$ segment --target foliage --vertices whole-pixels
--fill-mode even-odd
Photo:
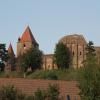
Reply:
[[[20,92],[16,90],[18,89],[14,88],[15,87],[10,85],[8,86],[3,86],[0,90],[0,100],[25,100],[25,95],[21,93],[18,93]]]
[[[0,90],[0,100],[60,100],[59,97],[59,88],[57,84],[53,84],[55,85],[49,85],[48,89],[47,90],[43,90],[37,89],[37,90],[34,94],[34,96],[27,96],[21,92],[16,89],[13,85],[3,86]]]
[[[29,67],[30,68],[31,68],[32,71],[36,69],[40,69],[41,68],[42,60],[42,51],[38,50],[40,49],[34,48],[29,49],[26,53],[24,53],[21,58],[21,60],[20,58],[22,68],[24,71],[25,73]]]
[[[53,80],[57,80],[58,78],[55,72],[51,71],[49,71],[42,77],[45,79]]]
[[[37,70],[33,72],[35,73],[31,73],[26,76],[26,78],[37,79],[44,79],[57,80],[79,80],[80,78],[78,73],[82,70],[80,69],[76,69],[78,70],[72,69],[67,69],[63,70],[59,69],[57,70],[45,70],[47,71],[41,70]],[[65,78],[65,76],[66,76],[66,77]]]
[[[94,46],[92,45],[94,45],[92,41],[88,41],[90,42],[88,43],[86,49],[87,53],[87,57],[91,56],[95,56],[95,52],[94,52],[95,50]]]
[[[54,59],[55,57],[54,62],[57,64],[58,68],[65,69],[63,68],[68,68],[69,66],[70,60],[70,56],[69,49],[62,43],[58,43],[56,46],[54,54]]]
[[[59,100],[59,94],[60,94],[58,85],[56,84],[52,85],[49,85],[49,87],[47,93],[48,97],[47,95],[48,100]]]
[[[34,100],[60,100],[59,96],[60,92],[59,94],[59,88],[57,84],[53,84],[55,85],[49,85],[48,89],[46,90],[42,90],[38,89],[34,94]]]
[[[53,70],[41,70],[43,69],[39,70],[35,70],[34,72],[27,72],[26,74],[26,78],[31,79],[46,79],[49,80],[47,79],[52,80],[69,80],[67,81],[74,80],[78,80],[82,77],[77,73],[81,73],[82,72],[81,69],[76,69],[78,70],[72,69],[68,68],[70,69],[66,69],[62,70],[61,69]],[[23,76],[24,72],[18,72],[14,71],[12,72],[7,73],[5,72],[0,72],[0,78],[23,78]]]
[[[39,89],[37,89],[37,90],[34,94],[34,100],[45,100],[46,98],[46,96],[45,91],[43,91]]]
[[[8,59],[8,53],[5,47],[5,44],[0,44],[0,70],[3,71],[4,69],[5,63]]]
[[[100,100],[100,68],[96,61],[95,52],[93,45],[93,43],[91,42],[89,42],[86,49],[87,51],[86,57],[87,55],[86,59],[86,63],[83,69],[82,68],[82,72],[81,74],[82,78],[79,82],[79,84],[80,82],[79,87],[81,91],[80,90],[80,95],[82,100]]]

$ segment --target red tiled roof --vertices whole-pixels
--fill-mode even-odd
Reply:
[[[21,42],[32,42],[37,44],[36,40],[35,39],[32,34],[31,29],[30,31],[29,25],[24,32],[21,38]]]

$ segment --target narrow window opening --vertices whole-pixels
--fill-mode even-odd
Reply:
[[[80,55],[82,55],[82,52],[80,52]]]
[[[26,47],[25,43],[24,46],[25,47]]]
[[[23,47],[24,45],[24,49],[26,49],[26,45],[24,43]]]
[[[74,55],[74,50],[73,52],[73,57]]]
[[[71,100],[70,97],[70,95],[67,95],[67,100]]]

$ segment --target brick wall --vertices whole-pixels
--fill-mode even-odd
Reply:
[[[60,95],[64,97],[66,99],[64,100],[68,100],[66,98],[68,94],[71,98],[71,100],[80,100],[80,98],[78,94],[79,92],[79,90],[77,86],[78,85],[76,81],[62,81],[58,80],[60,81],[56,80],[58,81],[52,80],[42,80],[38,79],[38,80],[33,79],[35,80],[31,79],[17,78],[0,78],[0,87],[7,85],[13,85],[18,89],[22,91],[24,93],[28,95],[32,95],[38,88],[43,89],[47,89],[49,84],[58,84],[58,85],[60,89]]]

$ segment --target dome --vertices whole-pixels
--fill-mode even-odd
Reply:
[[[84,37],[83,36],[83,35],[74,34],[72,35],[68,35],[61,38],[59,42],[63,42],[64,44],[68,43],[66,44],[87,44],[87,43]]]

